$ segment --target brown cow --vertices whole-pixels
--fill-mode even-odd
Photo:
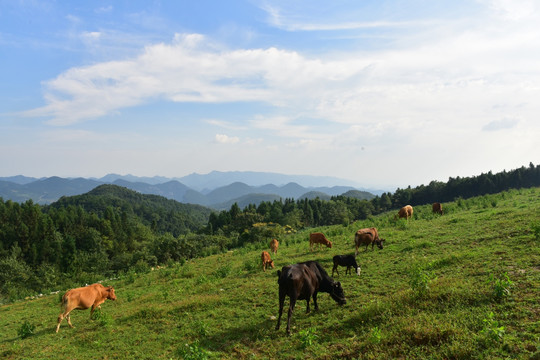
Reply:
[[[399,218],[406,218],[407,220],[413,216],[413,207],[410,205],[406,205],[399,210],[398,215]]]
[[[279,330],[285,299],[288,295],[290,299],[287,322],[287,333],[290,334],[290,323],[294,308],[297,300],[306,300],[307,304],[306,314],[310,312],[310,299],[313,298],[315,310],[318,310],[317,293],[322,292],[329,293],[336,303],[343,306],[347,302],[342,288],[340,282],[336,282],[331,278],[320,264],[315,261],[309,261],[292,265],[284,266],[281,271],[277,270],[279,289],[279,314],[277,324],[275,329]]]
[[[274,264],[273,260],[271,260],[270,254],[266,251],[262,251],[261,255],[262,267],[265,272],[268,264],[269,265],[273,268],[275,267]]]
[[[365,250],[366,252],[368,247],[371,243],[373,251],[375,243],[379,249],[383,249],[383,245],[384,239],[380,239],[376,227],[370,228],[365,228],[358,230],[355,234],[355,243],[356,249],[355,256],[358,255],[358,248],[362,245],[366,245]]]
[[[269,245],[271,250],[274,254],[277,254],[278,246],[279,248],[279,243],[277,239],[272,239]]]
[[[436,202],[432,204],[432,212],[435,213],[439,213],[441,216],[443,213],[442,203]]]
[[[319,232],[320,233],[311,233],[310,236],[309,240],[310,244],[310,250],[313,251],[313,248],[314,244],[318,244],[318,247],[320,251],[321,244],[325,245],[329,248],[332,248],[332,243],[326,238],[324,234]]]
[[[114,288],[111,286],[106,287],[98,283],[94,284],[69,290],[63,295],[61,303],[62,311],[58,317],[56,332],[58,332],[63,319],[67,318],[68,325],[72,328],[74,327],[71,322],[70,317],[70,312],[75,309],[85,310],[91,307],[90,319],[96,307],[102,308],[100,305],[108,299],[112,300],[116,300]]]

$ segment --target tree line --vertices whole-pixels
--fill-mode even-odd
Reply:
[[[447,201],[498,192],[509,189],[540,186],[540,166],[529,165],[512,171],[464,178],[451,178],[445,183],[436,181],[414,188],[398,189],[393,193],[385,193],[370,200],[365,200],[344,196],[334,196],[330,200],[312,199],[286,199],[249,205],[242,210],[236,203],[228,210],[216,212],[200,206],[183,204],[154,195],[145,195],[114,185],[103,185],[84,195],[62,198],[52,205],[44,206],[28,201],[21,203],[0,199],[0,299],[15,299],[27,295],[54,289],[60,285],[68,287],[131,271],[147,271],[151,266],[180,261],[216,253],[277,237],[300,228],[326,225],[347,224],[409,204],[414,205]]]
[[[228,210],[210,214],[207,230],[210,233],[221,231],[227,234],[241,232],[251,224],[263,222],[294,226],[294,228],[346,224],[356,220],[364,220],[370,216],[379,214],[394,209],[398,209],[407,204],[414,206],[439,202],[446,202],[453,201],[458,198],[468,198],[476,196],[497,193],[505,190],[540,186],[540,166],[530,163],[528,167],[522,167],[508,172],[504,171],[496,174],[489,172],[478,176],[449,178],[448,182],[433,181],[426,185],[422,185],[414,188],[398,189],[393,193],[387,192],[368,200],[364,200],[343,196],[334,196],[328,201],[317,199],[300,199],[296,201],[292,199],[278,200],[271,202],[261,202],[258,206],[250,205],[241,210],[236,203]]]

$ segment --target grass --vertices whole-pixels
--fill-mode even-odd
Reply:
[[[537,229],[540,216],[540,188],[515,191],[446,203],[444,216],[433,216],[430,206],[415,207],[414,218],[408,221],[393,219],[393,212],[349,225],[307,229],[283,238],[277,255],[273,257],[277,268],[263,273],[260,264],[260,252],[267,249],[267,242],[227,253],[194,260],[138,275],[129,274],[106,284],[114,285],[118,301],[106,301],[95,320],[89,320],[89,311],[74,311],[71,316],[75,329],[70,329],[64,321],[58,334],[54,332],[60,308],[57,294],[0,306],[0,357],[8,359],[41,359],[64,358],[89,359],[294,359],[298,358],[327,359],[339,358],[354,359],[495,359],[506,358],[519,359],[540,358],[540,250]],[[353,234],[358,228],[375,226],[386,240],[384,250],[360,251],[357,260],[362,268],[361,276],[340,274],[334,278],[342,283],[348,303],[340,308],[326,293],[319,296],[319,310],[305,315],[305,301],[298,301],[292,320],[292,335],[287,337],[283,324],[281,331],[274,330],[278,308],[278,292],[276,270],[287,264],[316,259],[331,273],[333,255],[354,253]],[[309,252],[308,233],[321,230],[334,244],[333,248]]]

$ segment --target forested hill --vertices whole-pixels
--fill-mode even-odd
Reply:
[[[157,195],[141,194],[135,191],[115,185],[105,184],[97,187],[86,194],[61,198],[56,202],[46,207],[55,209],[66,208],[70,206],[81,207],[87,212],[96,214],[100,218],[106,217],[111,208],[130,217],[135,216],[143,224],[149,227],[157,233],[170,233],[174,236],[196,231],[205,226],[208,221],[211,209],[199,205],[185,204]]]

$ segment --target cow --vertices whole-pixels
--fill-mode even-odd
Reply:
[[[273,268],[275,268],[275,266],[273,260],[271,260],[270,254],[266,251],[262,251],[261,255],[262,267],[265,272],[268,264],[269,265]]]
[[[399,210],[398,215],[399,218],[406,218],[407,220],[412,217],[413,213],[413,207],[410,205],[406,205]]]
[[[269,245],[272,253],[277,254],[278,246],[279,248],[279,241],[276,239],[272,239]]]
[[[436,202],[432,204],[432,212],[435,213],[440,213],[438,214],[443,215],[443,211],[442,204],[438,202]]]
[[[327,239],[323,233],[317,232],[319,233],[311,233],[310,236],[309,240],[310,246],[310,250],[313,251],[314,244],[318,244],[318,247],[320,250],[321,244],[325,245],[329,248],[332,248],[332,243]]]
[[[115,289],[111,286],[106,287],[98,283],[69,290],[63,295],[61,302],[62,312],[58,317],[56,333],[58,333],[61,323],[64,318],[67,318],[68,325],[72,328],[74,327],[71,322],[70,317],[70,312],[75,309],[85,310],[91,307],[90,316],[91,319],[93,313],[96,308],[102,308],[99,306],[108,299],[112,300],[116,300]]]
[[[309,261],[301,263],[285,266],[280,270],[277,271],[279,288],[279,314],[277,324],[275,329],[279,331],[285,297],[289,295],[290,301],[286,331],[290,336],[290,322],[297,299],[298,300],[306,300],[307,304],[306,313],[310,313],[310,300],[312,296],[316,311],[318,309],[317,296],[318,292],[327,292],[340,305],[346,304],[346,300],[340,282],[336,282],[329,276],[321,265],[315,261]]]
[[[374,227],[370,228],[365,228],[358,230],[355,234],[355,245],[356,249],[355,256],[358,255],[358,249],[361,245],[365,245],[365,251],[367,251],[369,245],[371,244],[373,250],[375,243],[379,249],[383,249],[383,242],[386,240],[379,238],[377,229]]]
[[[356,261],[355,256],[351,255],[337,255],[333,257],[333,263],[332,276],[334,276],[334,272],[335,270],[339,277],[338,266],[346,266],[346,273],[344,274],[350,273],[353,267],[356,271],[357,275],[360,276],[361,269],[359,265],[358,265]]]

